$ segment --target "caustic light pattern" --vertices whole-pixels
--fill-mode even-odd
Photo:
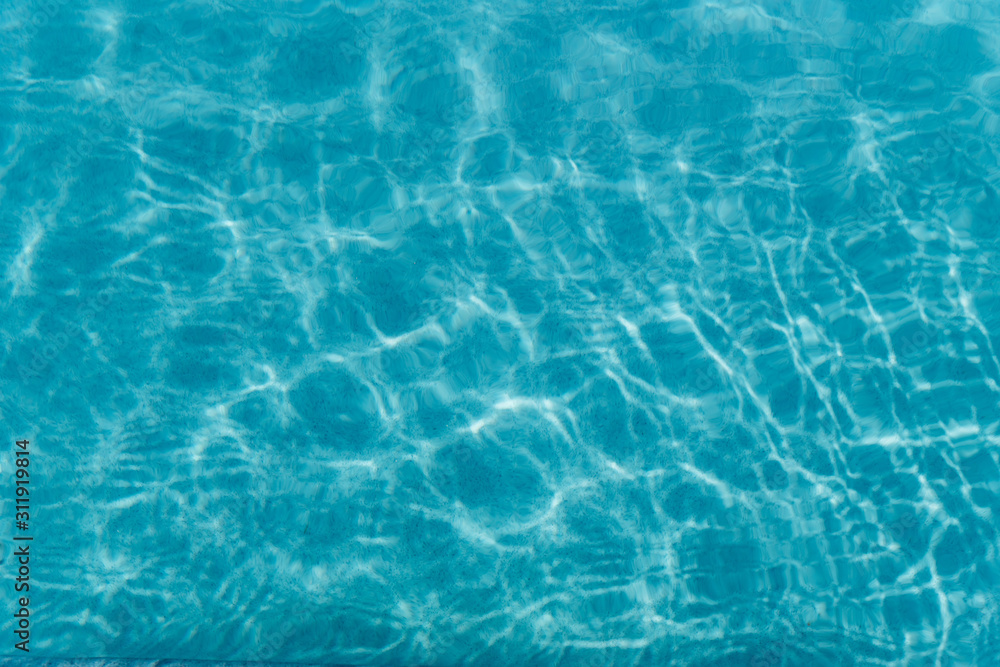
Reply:
[[[678,2],[122,2],[7,2],[0,10],[0,355],[5,480],[17,438],[32,441],[31,656],[402,665],[988,665],[999,655],[1000,233],[1000,7],[985,0]],[[0,529],[5,572],[13,572],[14,500],[4,492]],[[0,616],[2,652],[16,661],[14,617]]]

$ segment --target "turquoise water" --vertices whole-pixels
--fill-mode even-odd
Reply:
[[[393,665],[994,665],[999,648],[1000,265],[1000,7],[990,2],[422,2],[125,2],[54,0],[0,4],[0,374],[3,590],[0,655],[24,657],[14,646],[14,440],[31,440],[31,657],[115,657]]]

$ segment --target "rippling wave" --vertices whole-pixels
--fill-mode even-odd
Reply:
[[[6,442],[33,442],[32,656],[427,665],[990,665],[1000,646],[997,540],[1000,506],[1000,261],[997,133],[1000,128],[1000,11],[989,1],[630,2],[123,2],[11,2],[0,8],[0,303],[0,405]],[[0,527],[7,574],[12,573],[14,505],[5,493]],[[15,624],[8,614],[0,624],[11,657]]]

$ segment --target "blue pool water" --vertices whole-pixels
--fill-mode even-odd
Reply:
[[[1000,465],[1000,169],[1000,6],[988,1],[453,2],[48,0],[0,4],[0,409],[3,413],[0,652],[18,665],[14,535],[31,535],[30,657],[209,660],[396,665],[812,665],[993,665],[1000,650]],[[31,525],[15,527],[15,440],[30,440]]]

